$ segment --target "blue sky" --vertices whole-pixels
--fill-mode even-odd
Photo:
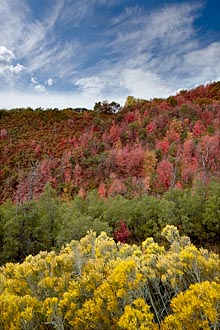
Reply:
[[[27,106],[49,108],[82,107],[93,108],[95,102],[106,100],[110,101],[114,100],[123,105],[127,96],[132,95],[138,98],[150,99],[156,97],[166,97],[172,94],[176,94],[179,89],[188,89],[207,82],[220,80],[220,4],[219,0],[199,1],[141,0],[137,1],[125,0],[0,0],[0,108],[27,107]]]

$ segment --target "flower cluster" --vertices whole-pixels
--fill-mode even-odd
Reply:
[[[60,253],[50,252],[42,252],[35,256],[28,256],[23,263],[19,264],[8,263],[0,268],[0,329],[68,329],[84,329],[136,330],[153,329],[218,329],[220,325],[220,309],[219,256],[204,249],[198,249],[191,243],[189,238],[181,237],[177,229],[173,226],[167,226],[162,232],[170,244],[169,248],[157,244],[152,238],[147,238],[141,246],[117,243],[103,232],[97,238],[95,233],[91,231],[81,241],[73,241],[61,249]]]

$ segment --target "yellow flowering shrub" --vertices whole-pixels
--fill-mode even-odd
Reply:
[[[35,256],[29,256],[20,264],[8,263],[0,268],[0,329],[4,330],[37,329],[42,330],[46,329],[85,330],[155,329],[175,330],[184,329],[220,329],[219,312],[219,256],[204,249],[199,249],[194,246],[187,237],[180,237],[178,230],[173,226],[167,226],[163,232],[170,244],[169,249],[159,245],[151,238],[147,238],[140,246],[117,243],[103,232],[97,238],[95,233],[91,231],[80,241],[72,241],[61,249],[59,253],[53,252],[41,252]]]
[[[119,318],[123,312],[124,305],[132,302],[135,296],[136,297],[139,285],[142,277],[140,273],[137,271],[135,261],[131,258],[127,260],[118,260],[108,277],[99,285],[94,293],[93,298],[85,301],[81,308],[76,312],[76,316],[74,320],[70,321],[70,324],[79,329],[97,329],[97,324],[102,324],[103,328],[109,328],[114,329],[116,326]]]
[[[33,329],[33,328],[38,322],[40,309],[40,305],[37,299],[28,295],[21,296],[14,295],[5,291],[0,296],[0,329],[5,330]]]
[[[53,326],[54,326],[55,329],[64,329],[64,325],[62,312],[60,307],[58,298],[54,297],[50,298],[46,298],[42,304],[41,312],[45,315],[46,319],[45,324],[49,324]]]
[[[132,304],[130,305],[126,305],[124,309],[124,312],[120,318],[118,322],[118,325],[120,329],[127,330],[137,330],[158,329],[156,324],[152,322],[153,316],[152,312],[151,314],[150,312],[150,308],[142,298],[137,298],[139,299],[134,300]]]
[[[201,329],[205,330],[212,329],[220,329],[220,284],[213,282],[206,281],[204,282],[195,284],[190,286],[189,289],[184,292],[180,292],[171,302],[171,306],[173,311],[173,314],[167,316],[164,321],[162,327],[165,330],[172,329],[183,330],[181,329],[190,330],[196,330]]]

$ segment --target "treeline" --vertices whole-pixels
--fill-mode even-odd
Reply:
[[[39,199],[15,204],[10,201],[3,203],[0,207],[0,263],[13,262],[20,262],[30,254],[34,255],[43,250],[59,249],[63,245],[74,239],[78,240],[86,235],[87,231],[91,229],[99,234],[103,231],[112,236],[118,241],[138,244],[147,237],[152,237],[158,242],[162,242],[160,231],[168,224],[175,225],[182,235],[190,236],[194,244],[214,249],[219,250],[218,240],[220,232],[220,183],[212,181],[208,186],[204,187],[200,181],[192,190],[169,189],[161,198],[146,194],[130,199],[126,198],[121,195],[109,198],[100,197],[97,191],[90,192],[85,196],[76,196],[72,201],[62,201],[49,184]]]
[[[53,329],[66,330],[142,330],[146,329],[157,330],[197,330],[220,329],[220,311],[219,256],[203,248],[198,249],[191,243],[189,237],[179,235],[177,227],[167,225],[163,230],[161,234],[167,241],[166,245],[161,246],[155,242],[153,238],[147,238],[139,246],[117,243],[104,232],[97,236],[94,232],[89,232],[80,242],[75,240],[63,247],[59,253],[51,252],[41,252],[35,256],[30,255],[20,264],[8,263],[0,269],[0,330],[27,330],[40,329],[49,330]]]

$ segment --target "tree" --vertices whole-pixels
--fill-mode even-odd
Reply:
[[[165,159],[158,163],[156,171],[157,175],[155,184],[158,192],[162,192],[162,193],[166,191],[170,188],[172,181],[174,173],[174,169],[173,164],[172,164],[167,160]]]
[[[196,156],[197,156],[200,167],[200,172],[199,176],[202,180],[205,186],[209,183],[210,176],[211,177],[215,176],[219,177],[220,170],[220,142],[219,135],[217,134],[213,136],[204,136],[200,142],[197,146],[196,151]]]
[[[133,96],[127,96],[125,104],[125,107],[134,107],[137,103],[137,99]]]
[[[218,242],[218,238],[220,235],[220,184],[217,182],[211,182],[208,187],[207,190],[207,195],[204,207],[203,217],[203,221],[205,241],[208,243],[213,244],[213,242]]]
[[[102,182],[101,182],[98,189],[98,194],[101,198],[105,198],[106,196],[107,191],[106,190],[105,184]]]
[[[120,221],[120,227],[119,229],[115,229],[114,233],[114,237],[117,242],[126,243],[128,239],[131,235],[131,233],[127,227],[126,223],[124,221]]]
[[[143,171],[146,183],[147,190],[148,189],[150,189],[150,185],[153,177],[154,176],[156,167],[157,161],[156,155],[154,151],[146,151],[144,154]]]
[[[102,102],[99,102],[101,101],[95,103],[94,107],[94,111],[98,112],[96,113],[113,114],[119,111],[121,107],[120,104],[113,101],[110,103],[106,100]]]

